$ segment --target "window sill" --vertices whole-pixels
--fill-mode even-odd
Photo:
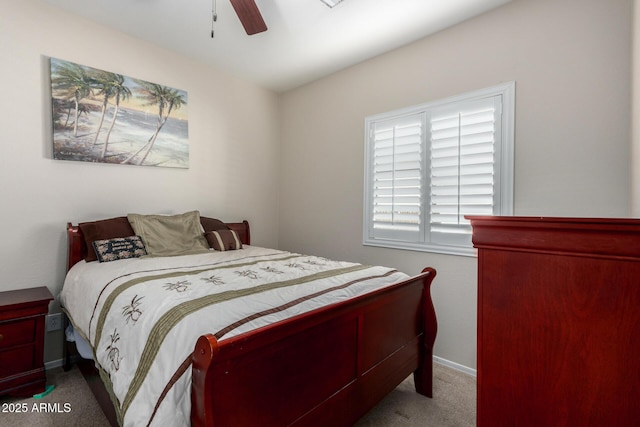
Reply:
[[[381,248],[408,250],[422,252],[426,252],[450,255],[473,257],[477,257],[477,250],[472,247],[452,246],[417,243],[414,244],[406,242],[392,241],[383,241],[377,240],[375,241],[367,240],[363,242],[363,246],[383,247]]]

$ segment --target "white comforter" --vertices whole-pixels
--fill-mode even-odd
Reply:
[[[78,332],[93,346],[94,359],[114,400],[122,426],[188,426],[190,415],[190,356],[198,336],[212,332],[221,340],[329,304],[344,300],[407,279],[407,275],[385,267],[373,267],[245,245],[242,250],[162,258],[147,257],[103,263],[81,261],[68,272],[61,296],[61,303]]]

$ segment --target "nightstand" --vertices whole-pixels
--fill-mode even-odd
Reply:
[[[46,380],[43,358],[44,346],[45,317],[48,312],[48,306],[53,297],[46,287],[39,287],[12,291],[0,292],[0,395],[9,395],[25,397],[44,391]]]

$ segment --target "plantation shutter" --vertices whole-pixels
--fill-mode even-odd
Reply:
[[[433,110],[430,118],[431,140],[430,209],[429,232],[431,242],[435,243],[457,245],[470,244],[471,228],[464,215],[493,215],[499,193],[499,186],[496,149],[496,139],[500,133],[501,100],[499,95],[478,100],[461,102],[442,108]]]
[[[409,241],[422,241],[424,233],[423,217],[424,146],[423,142],[425,122],[425,113],[418,113],[372,123],[370,129],[370,140],[373,145],[371,152],[372,158],[371,182],[372,187],[370,203],[370,236],[374,238]]]
[[[513,215],[513,186],[515,83],[509,82],[496,86],[371,116],[365,118],[365,164],[363,238],[363,245],[424,251],[457,255],[472,256],[476,253],[471,241],[471,226],[464,216],[477,215]]]

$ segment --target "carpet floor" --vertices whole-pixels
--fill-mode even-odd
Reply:
[[[416,393],[411,375],[358,422],[356,427],[458,427],[475,426],[476,398],[476,377],[434,363],[434,398],[430,399]],[[28,398],[24,399],[0,398],[0,427],[72,427],[76,426],[89,427],[110,427],[79,370],[75,367],[66,373],[60,367],[47,372],[48,384],[55,385],[55,389],[41,399]]]

